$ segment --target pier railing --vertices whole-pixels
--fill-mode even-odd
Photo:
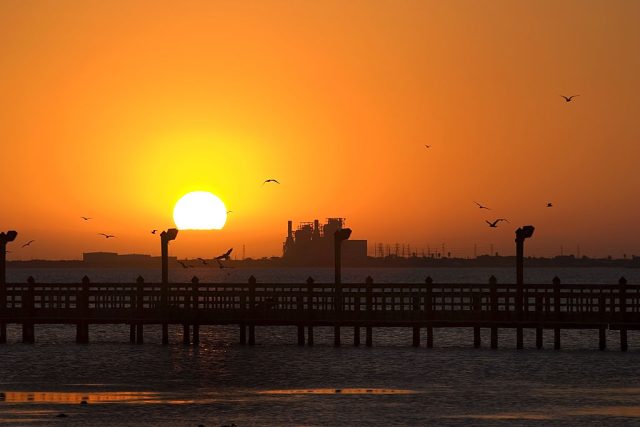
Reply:
[[[557,330],[559,348],[559,330],[569,328],[618,329],[624,332],[626,349],[626,329],[640,329],[640,285],[629,285],[624,278],[612,285],[563,284],[556,278],[549,284],[499,284],[493,277],[485,284],[453,284],[435,283],[428,278],[424,283],[406,284],[375,283],[370,277],[363,284],[316,284],[311,277],[303,284],[281,284],[259,283],[252,276],[246,284],[200,283],[196,277],[189,283],[163,285],[144,282],[142,278],[127,284],[91,283],[87,277],[79,284],[38,283],[32,279],[23,284],[7,284],[0,292],[0,323],[23,323],[23,339],[33,341],[33,324],[69,323],[78,325],[78,338],[80,342],[88,341],[88,325],[99,323],[120,323],[132,325],[132,335],[142,332],[142,325],[169,323],[195,327],[210,324],[236,324],[253,328],[257,325],[294,325],[299,327],[328,326],[380,327],[391,326],[405,326],[417,328],[422,328],[448,327],[492,328],[492,346],[494,329],[497,343],[497,328],[532,328]]]

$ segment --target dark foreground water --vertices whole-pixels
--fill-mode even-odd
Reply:
[[[488,331],[483,331],[483,349],[472,349],[472,330],[436,330],[434,349],[412,348],[410,329],[374,329],[373,348],[349,346],[352,329],[344,327],[342,348],[333,348],[332,328],[316,328],[316,347],[297,347],[295,328],[257,328],[257,346],[237,346],[238,334],[236,327],[202,327],[199,348],[182,346],[180,328],[171,329],[171,346],[160,346],[160,328],[145,328],[145,345],[128,344],[128,326],[91,326],[89,345],[74,345],[75,327],[60,326],[36,326],[36,345],[20,344],[20,327],[9,326],[10,344],[0,346],[0,423],[15,425],[143,425],[212,426],[229,425],[246,426],[431,425],[521,425],[538,426],[561,425],[640,425],[640,333],[629,333],[630,352],[620,353],[617,333],[610,331],[607,351],[597,351],[597,331],[563,331],[562,339],[563,350],[554,352],[551,332],[545,335],[545,350],[535,350],[534,331],[525,331],[525,350],[515,351],[515,332],[500,330],[500,350],[488,350]],[[574,281],[610,282],[625,274],[631,283],[638,283],[637,270],[617,271],[603,269],[591,271],[563,271],[567,282]],[[391,281],[418,281],[427,272],[410,270],[372,271],[374,278],[387,277]],[[85,272],[10,271],[10,277],[33,273],[40,282],[70,280],[62,277]],[[442,275],[450,274],[449,281],[462,276],[484,282],[487,270],[462,270],[435,270]],[[92,271],[96,281],[113,281],[132,272]],[[305,274],[262,270],[262,277],[283,281],[300,280],[286,275]],[[529,272],[552,278],[556,271]],[[497,271],[507,282],[511,270]],[[330,275],[330,271],[314,271],[315,276]],[[62,412],[69,417],[56,418]],[[218,273],[202,271],[201,275]]]

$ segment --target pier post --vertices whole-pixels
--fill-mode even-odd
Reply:
[[[136,335],[135,339],[137,344],[143,344],[144,340],[143,322],[144,308],[144,278],[141,276],[139,276],[136,281],[137,282],[136,289],[135,305],[136,313]]]
[[[482,319],[481,294],[474,294],[472,297],[472,305],[475,316],[476,322],[480,322]],[[481,330],[479,326],[475,326],[473,329],[474,333],[474,348],[481,348]]]
[[[433,348],[433,329],[432,325],[433,317],[433,280],[429,275],[425,280],[426,295],[425,296],[425,317],[428,323],[427,328],[427,348]]]
[[[372,346],[372,326],[370,326],[369,322],[371,322],[374,314],[373,311],[373,279],[370,275],[365,279],[366,295],[365,299],[366,307],[366,318],[368,323],[365,328],[365,344],[368,348]]]
[[[23,343],[33,344],[35,340],[34,322],[33,321],[35,306],[34,295],[35,279],[30,276],[27,280],[27,290],[25,296],[24,294],[23,307],[28,319],[23,322],[22,329],[22,339]]]
[[[354,327],[353,335],[354,339],[354,346],[359,346],[360,344],[360,326],[357,325],[355,326]]]
[[[314,346],[313,323],[313,302],[314,284],[314,280],[312,277],[308,277],[306,281],[307,285],[307,315],[308,321],[307,342],[309,346]]]
[[[562,319],[561,308],[561,296],[560,289],[561,281],[556,275],[552,281],[553,285],[554,301],[554,315],[556,323],[554,330],[554,349],[558,351],[561,347],[560,330],[559,325]]]
[[[301,287],[297,290],[296,297],[296,307],[298,322],[297,326],[298,344],[300,346],[304,346],[305,342],[304,323],[303,323],[305,315],[304,298],[304,294],[303,287]]]
[[[7,334],[6,323],[1,319],[6,316],[7,306],[6,274],[6,247],[7,243],[14,241],[18,233],[13,230],[6,232],[0,232],[0,344],[7,343]]]
[[[517,340],[516,347],[518,349],[523,349],[523,329],[521,325],[523,320],[524,286],[523,268],[524,256],[524,243],[525,239],[529,238],[533,235],[535,228],[530,225],[529,225],[518,228],[515,233],[516,235],[515,241],[516,245],[516,274],[517,278],[516,303],[516,319],[518,323],[516,330]]]
[[[499,318],[499,309],[497,287],[497,281],[496,277],[492,275],[489,279],[490,296],[491,304],[491,314],[492,324],[498,322]],[[498,329],[496,325],[491,325],[490,336],[490,345],[492,349],[498,349]]]
[[[183,326],[183,344],[185,345],[189,345],[190,343],[190,326],[188,323],[184,323]]]
[[[161,232],[160,236],[161,240],[161,251],[162,273],[161,300],[161,314],[163,322],[162,323],[162,344],[167,346],[169,341],[168,336],[168,324],[167,319],[169,314],[168,311],[168,286],[169,281],[168,276],[168,248],[169,242],[176,239],[178,232],[174,227],[165,231]]]
[[[256,305],[256,285],[257,281],[254,275],[250,276],[248,281],[249,297],[249,310],[250,308],[249,317],[251,320],[248,326],[249,333],[248,342],[249,345],[255,345],[255,327]]]
[[[627,299],[626,288],[627,282],[626,278],[622,277],[619,280],[619,285],[620,319],[621,323],[620,330],[620,347],[621,351],[628,351],[627,330],[626,323]]]
[[[239,326],[239,331],[240,335],[239,340],[240,345],[246,345],[247,341],[246,334],[246,326],[244,323],[240,323]]]
[[[607,321],[606,306],[606,294],[602,293],[602,288],[600,291],[598,305],[599,316],[603,324],[599,328],[599,350],[605,350],[607,345],[606,342],[606,337],[607,325],[603,323]]]
[[[600,327],[599,330],[599,350],[604,351],[602,350],[606,350],[606,345],[607,347],[606,340],[606,330],[604,327]]]
[[[191,281],[192,282],[191,297],[191,307],[193,328],[192,333],[192,341],[194,345],[199,345],[200,340],[199,337],[199,277],[194,276]]]
[[[543,329],[541,325],[543,314],[543,309],[542,296],[536,294],[535,301],[535,318],[537,322],[536,331],[536,349],[542,349],[543,345]]]
[[[415,322],[419,322],[420,318],[420,294],[416,291],[412,297],[413,313],[413,318]],[[413,327],[413,331],[412,344],[415,348],[420,346],[420,327],[419,323],[415,323]]]
[[[78,319],[76,327],[76,342],[82,344],[87,344],[89,341],[89,330],[88,326],[89,318],[89,293],[90,279],[85,275],[83,278],[77,303]]]
[[[420,345],[420,326],[414,325],[412,329],[413,329],[412,343],[413,347],[419,347]]]

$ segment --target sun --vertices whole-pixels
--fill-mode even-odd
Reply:
[[[174,208],[173,215],[175,224],[179,230],[205,230],[222,229],[226,221],[227,215],[226,207],[220,198],[211,193],[202,191],[198,191],[188,193],[179,199]]]

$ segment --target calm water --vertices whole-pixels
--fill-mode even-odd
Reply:
[[[62,326],[36,326],[36,345],[19,344],[20,328],[9,326],[10,344],[0,346],[0,423],[22,425],[152,425],[217,426],[234,423],[238,426],[435,425],[530,425],[640,425],[640,333],[629,333],[630,352],[620,353],[617,332],[608,333],[609,351],[597,351],[597,331],[565,331],[562,337],[563,351],[552,351],[552,334],[545,334],[545,350],[535,350],[533,332],[525,333],[525,350],[515,351],[515,332],[500,331],[500,350],[488,350],[488,332],[483,337],[483,349],[472,349],[472,330],[436,330],[434,349],[412,348],[410,329],[374,329],[374,348],[348,346],[351,330],[344,328],[342,348],[334,348],[331,328],[316,328],[316,347],[297,347],[295,328],[258,328],[256,347],[237,346],[238,334],[236,327],[202,327],[199,348],[181,346],[181,330],[171,328],[171,346],[160,346],[160,328],[145,328],[145,346],[129,345],[127,326],[91,326],[91,345],[74,345],[75,328]],[[421,282],[429,274],[437,282],[485,282],[492,273],[502,282],[514,281],[512,269],[346,269],[343,282],[361,282],[370,273],[377,282]],[[319,282],[331,282],[332,269],[268,270],[241,270],[191,269],[174,271],[172,281],[186,281],[196,274],[203,282],[244,281],[253,273],[261,282],[296,282],[311,275]],[[36,269],[8,271],[9,280],[22,282],[31,274],[40,282],[78,281],[85,273],[96,282],[130,281],[141,274],[150,282],[159,280],[158,272],[151,270],[70,270]],[[608,269],[528,269],[525,279],[530,282],[548,282],[556,274],[567,283],[612,283],[623,275],[632,283],[640,283],[640,270]],[[64,412],[68,418],[55,418]]]

